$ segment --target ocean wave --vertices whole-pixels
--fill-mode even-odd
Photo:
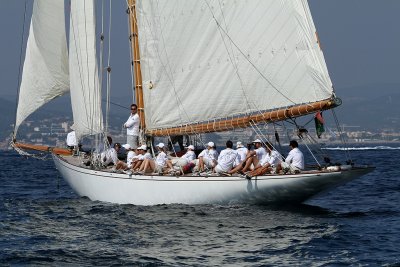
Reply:
[[[325,147],[321,149],[328,150],[342,150],[340,151],[349,150],[353,151],[370,150],[400,150],[400,147],[382,146],[368,146],[364,147],[329,147]]]

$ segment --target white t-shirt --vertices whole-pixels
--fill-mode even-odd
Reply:
[[[302,170],[304,169],[304,158],[303,153],[297,148],[293,148],[289,153],[285,161],[287,163]]]
[[[141,153],[138,157],[138,160],[152,159],[152,157],[150,153],[146,152],[143,156]]]
[[[136,156],[136,153],[133,151],[129,151],[127,155],[127,163],[128,167],[131,167],[132,163],[132,162]]]
[[[247,155],[248,151],[249,150],[245,147],[239,147],[241,148],[237,148],[236,150],[239,155],[240,161],[240,162],[244,161]]]
[[[67,138],[66,140],[67,146],[77,146],[78,144],[76,138],[76,136],[75,131],[74,131],[67,133]]]
[[[261,160],[267,152],[266,151],[264,147],[260,147],[260,148],[255,149],[256,155],[258,158],[258,160]]]
[[[239,156],[238,152],[230,148],[225,148],[227,149],[222,150],[218,158],[218,165],[216,166],[220,166],[222,170],[226,172],[232,169],[232,167],[238,165],[239,163]]]
[[[104,164],[107,165],[113,162],[115,166],[116,165],[118,161],[117,151],[114,148],[110,148],[108,149],[102,153],[101,154],[101,158]]]
[[[192,160],[196,159],[196,155],[194,151],[190,150],[189,150],[182,156],[181,157],[181,158],[186,160],[188,162],[192,161]]]
[[[139,116],[137,113],[133,115],[131,114],[128,119],[125,123],[124,125],[127,129],[127,135],[131,135],[138,136],[139,134],[139,127],[140,121]]]
[[[208,150],[209,149],[204,149],[199,155],[198,157],[201,157],[209,159],[211,161],[215,160],[216,162],[218,158],[218,152],[216,150],[212,149]]]
[[[275,166],[281,162],[281,157],[279,153],[275,150],[272,150],[270,155],[268,152],[267,152],[261,160],[260,163],[261,166],[267,165],[265,164],[269,163],[271,167],[277,167]]]
[[[162,167],[166,164],[167,158],[168,160],[166,153],[162,151],[160,151],[160,152],[157,156],[155,162],[158,166],[162,166]]]

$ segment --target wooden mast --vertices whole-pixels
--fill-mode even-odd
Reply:
[[[131,34],[130,37],[132,54],[133,60],[132,64],[134,68],[135,92],[136,103],[138,107],[138,114],[140,118],[140,124],[142,129],[145,129],[145,121],[144,106],[143,95],[142,78],[140,62],[140,53],[139,46],[138,29],[136,11],[136,0],[128,0],[128,10],[130,30]]]
[[[228,119],[224,119],[216,121],[194,124],[185,125],[181,126],[164,129],[147,130],[145,135],[154,136],[181,135],[200,133],[227,131],[237,128],[245,128],[260,123],[268,123],[311,114],[316,112],[333,108],[341,104],[337,99],[327,99],[309,104],[305,104],[271,111],[262,112],[242,117]]]

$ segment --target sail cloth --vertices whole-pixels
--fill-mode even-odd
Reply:
[[[72,106],[75,132],[78,140],[83,136],[91,135],[103,132],[103,121],[101,107],[101,91],[99,83],[97,59],[96,54],[95,9],[93,0],[84,1],[80,0],[71,0],[70,37],[69,43],[70,51],[69,63],[70,71],[70,80],[71,102]]]
[[[159,129],[246,115],[264,111],[327,99],[331,96],[333,91],[331,82],[306,0],[254,0],[242,1],[198,0],[147,0],[138,2],[137,10],[145,111],[147,129]]]
[[[51,100],[68,92],[69,88],[68,57],[65,28],[64,9],[64,0],[41,0],[39,1],[34,1],[30,28],[26,52],[20,89],[15,128],[14,135],[23,121],[31,114],[39,108]]]

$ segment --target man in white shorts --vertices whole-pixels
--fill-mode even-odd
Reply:
[[[240,160],[239,161],[240,156],[239,156],[238,152],[232,149],[233,145],[232,141],[228,140],[226,143],[226,149],[222,150],[218,158],[218,163],[215,168],[215,172],[221,174],[228,176],[230,176],[229,172],[233,167],[234,166],[239,164]]]
[[[218,153],[214,148],[215,144],[212,142],[208,142],[207,144],[207,148],[205,149],[199,154],[198,159],[198,171],[200,172],[204,172],[206,166],[208,170],[212,170],[216,166],[218,157]]]

